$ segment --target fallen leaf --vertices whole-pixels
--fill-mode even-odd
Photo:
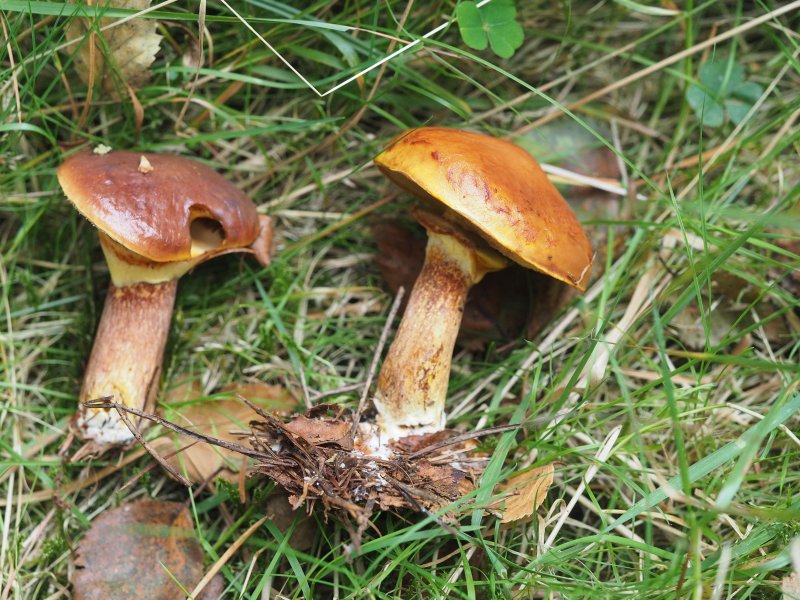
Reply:
[[[183,597],[184,593],[179,586],[191,590],[202,578],[204,571],[202,547],[194,534],[192,517],[184,503],[142,500],[106,511],[96,518],[78,546],[76,568],[71,579],[74,600],[122,600],[146,598],[150,600],[170,600]]]
[[[554,467],[552,463],[523,472],[512,477],[500,487],[500,491],[511,494],[494,503],[492,507],[502,511],[503,515],[501,519],[501,523],[510,523],[531,517],[544,500],[554,478]]]
[[[390,443],[391,447],[406,454],[412,454],[435,444],[441,443],[458,435],[457,431],[445,429],[440,431],[427,434],[415,435],[411,435],[395,440]]]
[[[135,18],[97,33],[101,29],[120,19],[101,18],[95,25],[91,19],[77,17],[70,20],[66,30],[67,41],[76,43],[68,47],[74,54],[74,64],[79,76],[87,85],[100,84],[105,91],[117,97],[121,95],[126,96],[125,89],[129,86],[134,89],[141,88],[149,79],[151,66],[159,49],[162,36],[156,33],[158,23],[157,19]],[[111,0],[105,7],[122,8],[140,11],[150,7],[151,0]]]
[[[800,574],[794,573],[783,578],[781,584],[781,590],[783,593],[783,600],[800,600]]]
[[[267,384],[260,382],[251,382],[226,385],[220,390],[220,394],[228,396],[240,396],[266,411],[283,415],[291,415],[298,406],[296,398],[288,391],[280,386]]]
[[[284,425],[285,429],[291,433],[302,438],[311,445],[334,444],[348,450],[353,448],[353,438],[351,432],[352,424],[337,420],[319,419],[321,418],[311,419],[299,414]]]
[[[183,383],[172,390],[163,406],[173,403],[186,403],[181,407],[171,406],[167,416],[171,422],[194,431],[229,442],[242,443],[242,433],[249,433],[249,422],[259,416],[237,396],[245,398],[264,411],[284,414],[290,412],[296,405],[296,401],[284,388],[260,383],[250,383],[228,386],[213,398],[201,399],[203,395],[196,384]],[[158,438],[152,442],[153,447],[169,463],[194,483],[201,483],[218,476],[234,482],[242,463],[242,455],[219,447],[175,434],[170,434]]]

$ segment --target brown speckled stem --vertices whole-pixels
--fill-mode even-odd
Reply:
[[[402,320],[379,375],[374,402],[379,415],[378,422],[382,435],[388,439],[396,439],[409,435],[437,431],[443,428],[445,419],[444,411],[454,346],[460,325],[468,291],[489,269],[483,268],[473,249],[465,245],[454,236],[438,234],[429,230],[429,235],[424,266],[413,288]]]
[[[111,395],[114,401],[142,410],[151,411],[153,407],[177,289],[177,280],[161,283],[139,283],[118,287],[111,283],[85,374],[80,396],[81,402]],[[81,405],[75,421],[79,434],[100,444],[118,444],[130,441],[134,438],[113,409],[86,409]]]

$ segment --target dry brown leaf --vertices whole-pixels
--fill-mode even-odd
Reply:
[[[298,407],[297,400],[290,392],[280,386],[267,384],[259,382],[226,385],[221,389],[220,394],[225,394],[231,397],[240,396],[266,411],[283,415],[291,415]]]
[[[187,589],[192,589],[203,576],[204,569],[202,548],[194,533],[191,515],[183,503],[140,500],[105,512],[95,519],[78,547],[77,567],[71,579],[74,600],[125,600],[129,599],[170,600],[184,596],[174,579]]]
[[[195,401],[203,395],[197,385],[190,383],[183,383],[172,390],[167,396],[170,402],[188,402],[186,406],[171,411],[168,416],[169,420],[178,425],[229,442],[242,443],[241,433],[249,433],[248,422],[258,416],[238,396],[244,397],[264,411],[283,413],[290,412],[296,405],[296,401],[284,388],[260,383],[251,383],[228,386],[215,398]],[[171,434],[155,439],[152,444],[158,453],[180,472],[184,473],[193,483],[201,483],[217,476],[234,481],[242,463],[241,455],[210,444],[200,442],[196,443],[188,437]]]
[[[406,454],[412,454],[435,444],[444,442],[458,435],[457,431],[445,429],[440,431],[427,434],[415,435],[410,435],[390,442],[391,447]]]
[[[150,78],[150,68],[158,52],[162,36],[156,33],[158,23],[156,19],[135,18],[110,28],[98,35],[98,30],[117,21],[119,19],[101,18],[94,28],[91,19],[73,18],[69,23],[66,32],[67,41],[75,43],[69,47],[69,51],[74,53],[74,65],[81,79],[88,85],[100,84],[105,91],[117,97],[127,97],[126,90],[128,86],[133,89],[141,88]],[[139,11],[149,8],[152,0],[110,0],[108,7],[132,9]]]
[[[348,450],[353,448],[352,423],[332,419],[310,418],[299,414],[284,425],[285,429],[291,433],[302,438],[311,445],[334,444]]]
[[[529,470],[512,477],[500,487],[501,491],[511,494],[497,502],[492,507],[503,511],[501,523],[511,523],[531,517],[544,500],[554,478],[554,466],[553,463]]]

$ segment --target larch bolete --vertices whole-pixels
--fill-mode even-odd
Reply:
[[[80,151],[69,157],[58,169],[58,179],[68,199],[96,228],[111,276],[111,282],[80,392],[80,402],[110,396],[116,402],[142,410],[151,410],[154,405],[179,277],[204,260],[230,252],[251,252],[263,264],[267,264],[271,228],[269,218],[257,214],[255,205],[233,184],[204,164],[180,156],[122,151],[99,153]],[[114,410],[85,408],[81,403],[74,425],[79,435],[100,445],[127,443],[133,436]]]
[[[468,290],[487,273],[505,268],[512,261],[585,291],[589,279],[593,257],[591,246],[577,217],[533,157],[517,145],[485,135],[450,128],[428,127],[403,132],[374,160],[379,169],[395,183],[422,202],[411,210],[414,217],[428,232],[425,263],[415,283],[395,338],[380,371],[374,402],[378,413],[378,424],[383,438],[394,439],[441,430],[445,422],[445,404],[454,347]]]

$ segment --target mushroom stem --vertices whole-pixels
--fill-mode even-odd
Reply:
[[[112,395],[116,402],[145,411],[152,409],[154,402],[177,289],[177,280],[160,283],[138,283],[124,286],[110,285],[80,394],[80,402]],[[106,409],[87,409],[81,405],[76,420],[77,427],[82,436],[101,444],[117,444],[131,441],[133,436],[114,410]]]
[[[459,236],[434,232],[430,228],[424,265],[415,283],[404,314],[379,376],[374,403],[378,412],[378,423],[383,437],[391,439],[442,430],[445,420],[444,411],[453,351],[469,289],[487,273],[498,268],[487,265],[470,245],[460,241]]]

